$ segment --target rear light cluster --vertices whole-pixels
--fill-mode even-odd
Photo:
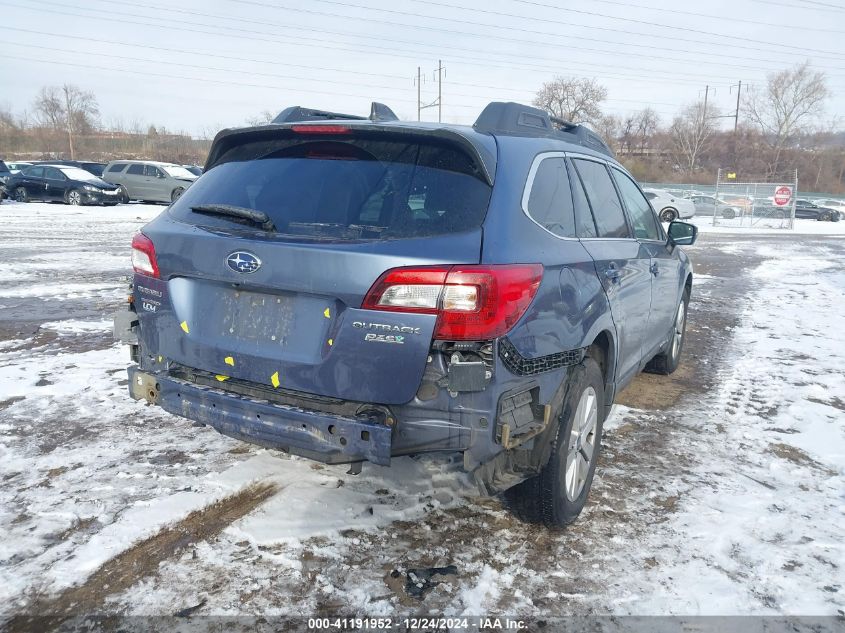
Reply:
[[[135,272],[152,277],[159,278],[160,273],[156,257],[155,248],[152,241],[147,236],[142,233],[138,233],[133,237],[132,244],[132,265]]]
[[[521,264],[517,265],[465,265],[395,268],[384,273],[369,290],[362,305],[364,309],[413,313],[434,314],[438,316],[434,334],[434,339],[455,341],[492,339],[503,335],[512,328],[525,312],[536,294],[543,272],[542,264]]]

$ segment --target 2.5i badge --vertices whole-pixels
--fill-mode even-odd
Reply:
[[[375,332],[371,331],[365,335],[364,340],[368,342],[378,342],[396,344],[404,344],[405,334],[420,335],[420,328],[416,327],[394,325],[359,321],[354,321],[352,324],[355,328],[367,330],[375,330]]]

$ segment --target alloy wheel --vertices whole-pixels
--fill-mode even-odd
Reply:
[[[567,447],[564,482],[567,499],[572,502],[578,499],[584,489],[592,461],[596,453],[596,432],[598,419],[597,398],[596,392],[592,386],[588,386],[581,395],[576,408]]]
[[[677,358],[680,351],[684,333],[685,313],[685,304],[681,300],[676,317],[673,331],[672,350],[672,357]]]
[[[79,205],[81,202],[81,194],[77,191],[71,191],[68,195],[68,203],[75,206]]]

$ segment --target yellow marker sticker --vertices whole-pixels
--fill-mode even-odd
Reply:
[[[163,360],[163,358],[160,354],[158,357],[158,361],[160,364]]]
[[[229,356],[225,358],[224,361],[227,365],[234,366],[235,364],[233,357]]]
[[[271,382],[274,388],[278,388],[280,384],[279,374],[277,370],[271,377]]]
[[[224,375],[217,375],[215,376],[218,381],[223,382],[229,379],[229,377]]]
[[[331,346],[333,345],[333,339],[328,339],[328,345]]]
[[[180,325],[181,329],[186,333],[189,333],[189,327],[186,321],[183,321]]]
[[[325,318],[330,318],[330,308],[327,307],[324,311],[323,315],[324,313]]]

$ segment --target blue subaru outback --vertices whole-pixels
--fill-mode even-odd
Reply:
[[[130,394],[230,436],[328,463],[389,465],[392,457],[434,451],[459,452],[482,491],[505,494],[521,516],[554,527],[573,522],[585,504],[597,462],[602,426],[615,396],[642,369],[670,374],[679,364],[692,281],[691,263],[678,246],[695,242],[696,227],[675,221],[665,231],[638,185],[593,132],[518,103],[490,103],[473,126],[403,122],[379,103],[366,118],[294,107],[284,110],[271,125],[220,131],[213,143],[203,177],[133,239],[134,288],[129,309],[116,315],[116,335],[131,345]]]

